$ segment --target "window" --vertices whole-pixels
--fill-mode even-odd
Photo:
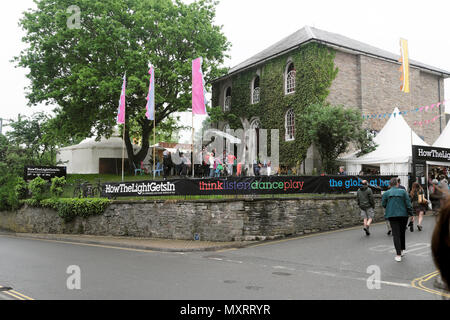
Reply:
[[[286,130],[285,139],[287,141],[291,141],[295,140],[295,117],[294,112],[291,108],[286,114],[285,125]]]
[[[290,94],[295,92],[296,71],[293,63],[290,63],[287,68],[286,71],[286,86],[285,84],[286,90],[286,94]]]
[[[231,99],[232,101],[231,94],[231,87],[228,87],[225,92],[225,98],[224,107],[224,111],[230,111],[231,109]]]
[[[252,104],[256,104],[260,102],[260,79],[257,75],[253,81],[252,88],[252,97],[251,95],[252,100]]]

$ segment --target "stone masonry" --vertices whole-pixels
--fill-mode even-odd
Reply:
[[[0,228],[22,233],[75,234],[110,236],[121,236],[186,240],[194,240],[195,233],[200,235],[200,240],[209,241],[233,241],[275,239],[293,235],[302,235],[315,232],[334,230],[362,224],[354,194],[341,196],[315,197],[307,197],[292,199],[263,199],[192,201],[183,201],[113,202],[102,215],[76,219],[72,222],[66,223],[51,209],[25,207],[16,212],[0,212]],[[383,210],[380,206],[380,197],[377,195],[376,221],[383,221]]]

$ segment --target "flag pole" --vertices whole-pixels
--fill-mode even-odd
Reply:
[[[124,182],[124,164],[125,148],[125,136],[126,124],[124,121],[123,134],[123,142],[122,159],[122,182]]]
[[[192,112],[192,154],[191,152],[192,158],[192,163],[191,161],[192,169],[192,178],[196,177],[195,176],[195,154],[194,137],[195,132],[194,123],[194,112]]]
[[[153,136],[153,155],[153,177],[155,180],[156,176],[155,168],[156,160],[156,118],[154,115],[153,125],[154,123]]]

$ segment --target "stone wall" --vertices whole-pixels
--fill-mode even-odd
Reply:
[[[411,92],[408,94],[401,92],[400,71],[399,73],[400,64],[380,59],[337,51],[334,65],[339,68],[339,72],[330,89],[330,94],[327,100],[332,104],[342,104],[347,107],[359,108],[364,115],[390,113],[397,107],[402,111],[414,109],[414,107],[427,106],[444,101],[444,90],[442,78],[432,74],[413,67],[410,68],[410,82]],[[421,121],[430,120],[439,114],[439,109],[435,107],[432,111],[408,114],[403,116],[412,129],[420,136],[424,137],[427,143],[433,144],[440,134],[440,126],[438,122],[421,127],[414,125],[414,121]],[[380,131],[389,119],[369,119],[365,124],[372,129]],[[445,117],[441,117],[442,131],[445,127]]]
[[[301,235],[315,232],[333,230],[362,224],[354,195],[321,198],[307,197],[292,199],[263,199],[192,201],[115,202],[107,208],[104,214],[87,218],[78,218],[69,223],[64,223],[53,210],[25,207],[16,212],[0,212],[0,228],[22,233],[75,234],[144,237],[187,240],[193,240],[195,234],[199,234],[202,241],[232,241],[274,239],[292,235]],[[377,198],[376,221],[384,220],[379,196]]]

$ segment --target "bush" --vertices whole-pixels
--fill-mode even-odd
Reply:
[[[41,206],[53,209],[57,211],[59,216],[67,222],[72,221],[76,217],[83,217],[85,218],[89,216],[102,214],[110,203],[110,200],[106,199],[92,198],[94,199],[58,199],[55,198],[51,199],[47,199],[40,202]]]
[[[28,195],[28,187],[26,182],[23,178],[19,177],[17,177],[15,187],[15,192],[17,199],[22,200],[22,199],[26,199]]]
[[[1,179],[0,184],[0,211],[9,211],[18,209],[20,204],[18,198],[16,194],[15,189],[17,178],[10,176]]]
[[[50,191],[53,197],[57,197],[55,198],[61,197],[64,191],[64,186],[66,185],[66,181],[65,177],[59,177],[61,178],[55,177],[51,179],[51,184]]]
[[[45,190],[47,186],[47,182],[43,179],[39,177],[36,178],[29,182],[29,190],[31,191],[32,195],[32,199],[36,201],[40,201],[45,198],[44,197]]]

